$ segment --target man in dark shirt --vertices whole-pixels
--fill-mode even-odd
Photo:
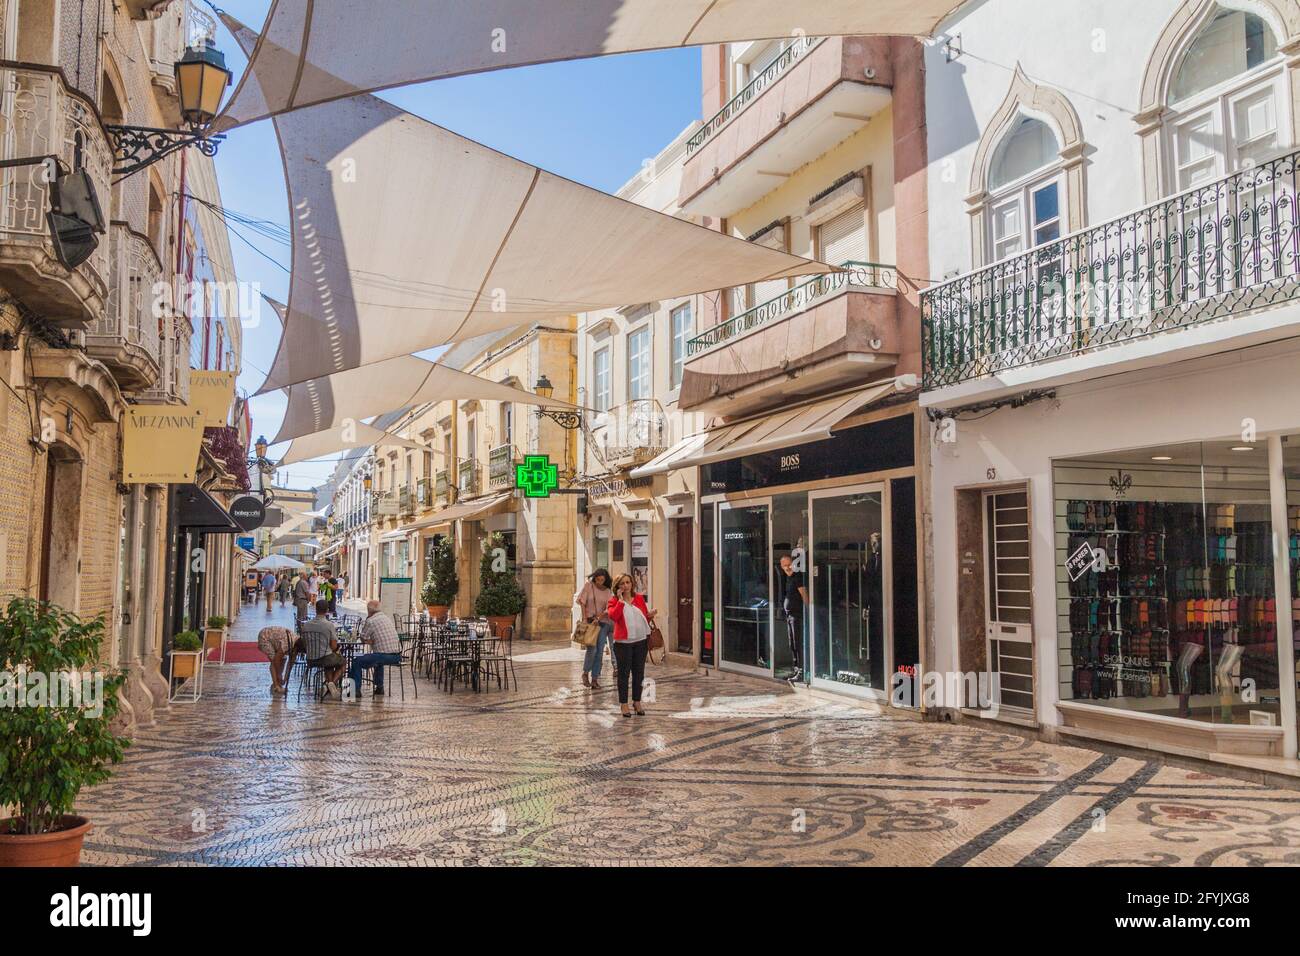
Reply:
[[[786,619],[788,638],[794,672],[790,679],[797,681],[802,675],[803,617],[807,596],[803,573],[795,570],[793,555],[787,555],[780,558],[782,604]]]
[[[320,598],[316,603],[317,616],[301,625],[300,630],[308,665],[322,669],[324,678],[323,695],[326,699],[332,696],[343,697],[338,683],[344,673],[344,661],[338,650],[335,627],[326,617],[328,602]]]

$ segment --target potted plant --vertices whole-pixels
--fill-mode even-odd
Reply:
[[[0,686],[0,755],[0,807],[12,807],[16,815],[0,820],[0,866],[69,866],[78,864],[83,838],[92,826],[87,819],[70,813],[81,789],[109,778],[109,765],[120,762],[129,740],[114,735],[110,728],[119,708],[118,691],[126,675],[98,671],[104,623],[100,619],[84,621],[58,607],[26,598],[14,598],[0,614],[0,655],[10,679],[21,674],[17,685]],[[77,692],[48,696],[43,706],[30,706],[34,685],[27,678],[41,675],[48,690],[58,683]]]
[[[214,649],[218,651],[220,663],[225,664],[226,627],[228,622],[224,616],[218,615],[213,615],[208,618],[203,637],[203,652],[205,659],[208,659],[209,652]]]
[[[171,678],[176,679],[192,678],[196,676],[201,663],[201,654],[202,642],[197,632],[189,630],[177,633],[173,638],[171,654]]]
[[[499,636],[504,633],[505,628],[513,625],[517,616],[526,606],[527,594],[513,573],[508,570],[496,570],[498,553],[503,553],[503,543],[499,535],[486,540],[480,565],[480,590],[475,602],[475,613],[488,619],[495,633]]]
[[[446,617],[458,591],[459,585],[453,549],[449,538],[444,536],[435,539],[429,568],[426,579],[421,589],[421,599],[432,619],[441,620]]]

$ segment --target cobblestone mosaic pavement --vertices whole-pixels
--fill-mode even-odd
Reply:
[[[646,717],[621,719],[612,688],[592,692],[580,686],[580,656],[567,645],[517,645],[519,690],[447,694],[421,679],[418,700],[411,693],[350,704],[271,699],[265,665],[210,666],[202,700],[162,712],[155,726],[141,729],[113,780],[83,793],[77,809],[96,823],[82,860],[86,864],[167,865],[663,865],[1262,865],[1300,862],[1300,793],[1026,738],[983,726],[927,723],[907,714],[799,693],[751,678],[650,667],[655,698]]]

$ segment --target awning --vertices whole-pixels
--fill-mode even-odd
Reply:
[[[406,531],[421,531],[448,525],[457,520],[475,520],[508,510],[514,495],[513,492],[454,504],[430,517],[407,526]]]
[[[217,534],[232,533],[244,533],[242,528],[232,519],[224,507],[209,494],[196,484],[183,484],[177,486],[174,500],[178,509],[177,526],[192,532]]]
[[[386,0],[379,14],[374,5],[350,0],[276,0],[271,6],[260,39],[238,86],[212,128],[217,132],[296,109],[380,89],[477,72],[618,53],[787,37],[794,31],[811,37],[833,35],[931,35],[962,0],[819,0],[797,4],[782,0],[590,0],[586,2],[539,2],[535,0],[501,0],[431,4],[426,0]],[[222,19],[233,31],[240,25],[223,12]]]
[[[361,421],[353,421],[348,428],[332,428],[293,438],[288,448],[278,463],[279,467],[320,458],[346,449],[391,446],[419,449],[427,448],[416,442],[390,433]]]
[[[380,537],[380,542],[388,542],[398,540],[407,537],[413,532],[413,528],[407,526],[384,533]]]
[[[259,560],[259,556],[255,553],[243,548],[237,548],[236,551],[239,558],[242,561],[250,564],[255,563]]]
[[[330,557],[338,551],[341,546],[341,542],[335,542],[316,555],[316,560],[322,560]]]
[[[289,289],[283,335],[260,393],[473,337],[633,302],[649,302],[760,282],[836,271],[832,266],[744,240],[574,182],[470,140],[372,95],[335,98],[277,116],[273,121],[283,160],[292,229]],[[330,31],[362,13],[364,20],[400,23],[400,12],[374,13],[372,4],[336,3],[332,15],[313,26]],[[437,4],[435,14],[420,0],[420,21],[440,21],[455,8],[482,6],[477,3]],[[243,49],[268,51],[245,27],[226,19]],[[376,54],[387,60],[398,53],[388,43],[398,32],[381,41]],[[353,60],[354,52],[346,52],[330,66]],[[316,77],[314,70],[300,77],[306,85]],[[546,11],[579,4],[545,4]]]
[[[784,409],[779,412],[734,423],[684,438],[646,464],[632,470],[630,476],[636,478],[645,477],[722,460],[784,448],[829,438],[838,424],[866,405],[897,390],[895,380],[890,379],[855,392]]]

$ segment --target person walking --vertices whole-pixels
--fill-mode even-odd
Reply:
[[[319,581],[318,586],[318,590],[319,600],[325,604],[327,616],[333,618],[333,612],[332,608],[333,600],[333,587],[328,578],[322,576]]]
[[[582,685],[597,689],[601,688],[598,681],[603,665],[604,650],[614,627],[607,610],[613,594],[610,588],[611,580],[608,570],[599,567],[591,574],[581,590],[576,596],[575,601],[585,622],[599,624],[599,630],[595,643],[586,649],[582,675]]]
[[[315,606],[319,598],[319,579],[314,569],[307,578],[310,605]]]
[[[803,675],[802,662],[802,652],[804,640],[804,610],[808,598],[804,575],[795,569],[794,556],[785,555],[780,558],[782,607],[785,618],[788,642],[792,661],[793,672],[788,679],[792,681],[799,681]]]
[[[283,572],[279,575],[277,588],[278,592],[279,602],[282,607],[284,606],[288,597],[290,588],[289,577],[287,573]]]
[[[330,587],[329,604],[329,614],[331,618],[337,617],[337,605],[340,598],[341,589],[338,577],[332,576],[327,580]]]
[[[302,622],[307,621],[310,590],[307,579],[304,575],[300,574],[296,577],[293,589],[293,595],[296,611],[297,621]]]
[[[628,704],[630,690],[631,701],[637,715],[645,715],[641,700],[650,629],[657,612],[649,610],[643,595],[635,593],[633,578],[625,573],[614,581],[614,596],[609,599],[607,614],[614,624],[613,649],[616,666],[616,679],[622,717],[632,717]]]
[[[276,576],[272,571],[267,570],[261,580],[261,588],[265,596],[266,604],[266,609],[268,613],[272,611],[272,602],[276,587]]]

